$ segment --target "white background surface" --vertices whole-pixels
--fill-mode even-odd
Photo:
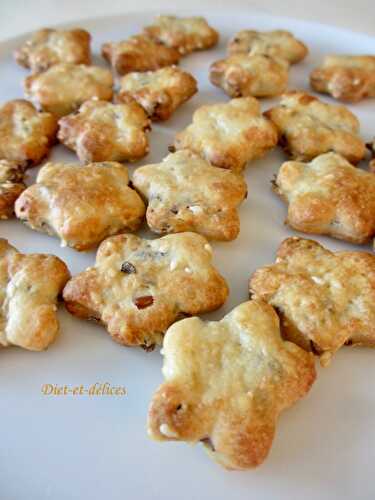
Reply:
[[[139,0],[135,1],[121,0],[0,0],[0,39],[8,38],[39,27],[83,18],[116,14],[123,14],[137,10],[155,10],[159,8],[177,10],[181,8],[211,8],[217,13],[225,9],[231,9],[232,14],[236,15],[236,9],[252,11],[256,10],[273,15],[292,17],[307,20],[316,21],[365,33],[375,35],[375,6],[373,0],[272,0],[176,0],[172,2],[168,0]]]
[[[155,443],[147,439],[145,431],[146,412],[150,397],[161,380],[161,358],[158,351],[148,354],[138,349],[126,349],[114,343],[101,327],[72,318],[61,308],[59,313],[62,332],[58,340],[46,353],[33,353],[10,348],[0,353],[0,500],[138,499],[143,500],[214,500],[282,500],[301,499],[306,500],[375,499],[373,476],[375,458],[375,400],[373,382],[375,376],[374,351],[367,349],[341,349],[329,369],[321,370],[310,395],[281,417],[272,451],[266,463],[256,470],[247,472],[226,472],[207,458],[200,446],[191,447],[181,443]],[[151,155],[141,163],[159,161],[165,154],[174,134],[190,121],[193,110],[204,103],[228,99],[219,91],[207,82],[207,68],[211,61],[222,56],[227,37],[240,28],[253,26],[262,29],[280,27],[292,30],[306,42],[312,51],[308,60],[292,69],[290,87],[305,87],[307,74],[325,52],[375,52],[375,39],[327,28],[237,11],[214,10],[201,11],[223,35],[218,49],[186,57],[181,65],[199,78],[200,92],[165,124],[155,126],[151,134]],[[246,175],[249,186],[249,197],[241,209],[241,235],[234,243],[214,244],[215,262],[230,284],[231,294],[226,305],[210,317],[217,318],[247,298],[247,278],[257,267],[273,261],[275,249],[283,238],[294,233],[283,226],[285,207],[270,191],[269,182],[284,157],[278,150],[249,166]],[[1,223],[1,233],[22,251],[46,251],[57,254],[67,262],[73,274],[92,263],[94,254],[80,254],[70,249],[61,249],[56,239],[30,231],[15,220]],[[44,2],[27,2],[27,8],[20,9],[20,3],[1,1],[1,8],[13,13],[4,26],[2,34],[31,29],[39,25],[63,19],[63,12],[54,12],[52,7],[58,2],[49,1],[43,12],[37,8]],[[45,397],[39,390],[44,383],[90,385],[96,382],[109,382],[113,385],[124,385],[128,391],[127,397]],[[94,34],[94,48],[97,53],[101,42],[119,39],[137,31],[152,15],[123,16],[82,25]],[[26,72],[13,63],[11,56],[14,42],[0,45],[1,101],[22,95],[21,82]],[[367,101],[352,107],[361,119],[363,138],[368,141],[375,131],[375,103]],[[97,2],[91,2],[90,12],[79,2],[61,2],[68,17],[93,15]],[[354,248],[329,238],[316,238],[332,249]],[[60,146],[54,149],[52,158],[75,159]],[[119,8],[120,2],[112,2],[113,8]],[[367,13],[361,19],[374,18]]]

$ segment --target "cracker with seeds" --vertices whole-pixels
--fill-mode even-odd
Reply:
[[[311,87],[318,92],[328,94],[334,98],[342,101],[357,102],[368,97],[375,97],[375,56],[367,55],[360,56],[338,55],[331,55],[324,58],[322,65],[313,70],[310,76]]]
[[[117,98],[119,102],[126,101],[129,96],[135,99],[143,108],[152,121],[159,121],[168,120],[175,110],[194,95],[198,91],[197,82],[192,75],[174,66],[171,66],[154,71],[144,72],[133,72],[126,75],[121,79],[121,88]]]
[[[279,414],[307,394],[316,377],[313,356],[292,343],[282,340],[278,316],[271,306],[260,300],[252,300],[237,306],[220,321],[205,322],[196,317],[183,320],[171,326],[166,333],[163,345],[164,364],[163,371],[165,381],[153,396],[149,410],[148,431],[151,438],[161,441],[172,440],[193,443],[202,442],[211,458],[226,468],[241,470],[258,466],[264,461],[270,451]]]
[[[119,163],[111,162],[104,163],[93,163],[82,166],[71,164],[49,163],[40,170],[35,184],[27,188],[18,199],[15,206],[16,216],[32,228],[60,238],[64,247],[66,245],[81,251],[94,247],[107,237],[121,232],[137,230],[141,224],[145,211],[145,206],[138,194],[129,187],[129,180],[127,168]]]
[[[212,28],[203,17],[181,17],[160,15],[156,18],[152,25],[148,26],[144,29],[145,33],[152,38],[168,47],[175,49],[182,55],[188,54],[194,51],[208,49],[216,45],[219,39],[219,35],[217,31]]]
[[[327,365],[336,351],[345,344],[352,344],[375,347],[375,256],[369,253],[354,251],[331,252],[315,241],[295,237],[286,239],[278,249],[276,263],[259,269],[255,272],[250,280],[250,292],[253,297],[261,298],[277,309],[280,316],[284,336],[302,347],[319,355],[323,366]]]
[[[193,233],[182,233],[151,240],[146,240],[130,234],[125,234],[109,238],[102,243],[98,250],[95,266],[88,269],[72,278],[65,287],[63,294],[67,309],[74,315],[86,319],[93,319],[103,324],[115,341],[128,346],[141,346],[147,350],[151,349],[157,344],[161,344],[164,333],[171,324],[182,316],[199,314],[217,309],[225,302],[228,294],[228,288],[225,281],[212,264],[212,255],[211,248],[203,236]]]
[[[142,166],[136,170],[133,177],[133,183],[135,187],[148,201],[148,206],[146,214],[147,222],[151,230],[157,233],[173,233],[187,231],[195,231],[210,239],[228,241],[236,238],[240,229],[240,222],[237,209],[247,194],[247,186],[243,177],[230,171],[214,167],[197,155],[187,150],[182,150],[167,156],[160,164]]]
[[[366,243],[375,236],[375,178],[373,174],[352,166],[349,162],[339,155],[331,152],[317,157],[310,163],[306,163],[290,161],[283,164],[280,169],[274,185],[274,189],[288,205],[288,214],[286,222],[296,230],[308,233],[324,234],[358,244]]]
[[[291,158],[302,161],[309,161],[323,153],[332,152],[340,154],[353,164],[357,164],[365,155],[365,145],[359,134],[360,125],[356,116],[343,106],[328,104],[312,96],[301,91],[291,91],[283,94],[279,105],[269,110],[264,114],[276,125],[279,136],[279,143]]]
[[[51,113],[59,117],[66,115],[75,111],[86,101],[90,99],[96,99],[110,101],[113,95],[113,78],[111,72],[107,69],[96,66],[79,65],[64,63],[59,63],[51,67],[43,73],[31,75],[26,78],[24,84],[25,95],[33,101],[38,108]]]
[[[59,325],[57,315],[57,299],[70,276],[66,265],[56,256],[44,254],[23,254],[10,245],[7,240],[0,238],[0,346],[4,347],[11,346],[17,346],[34,351],[40,351],[46,349],[55,339],[59,330]]]
[[[259,54],[251,55],[239,53],[240,54],[234,54],[224,59],[216,61],[211,65],[210,70],[209,77],[212,84],[223,89],[226,94],[233,98],[250,96],[259,97],[271,97],[282,94],[286,89],[288,81],[288,63],[282,59],[275,59],[267,55]]]
[[[146,132],[150,130],[150,122],[141,106],[133,99],[128,97],[125,102],[116,104],[97,100],[90,100],[81,105],[78,111],[59,120],[59,126],[58,139],[66,146],[75,152],[82,162],[122,161],[135,161],[145,156],[150,149]]]
[[[268,119],[262,116],[259,102],[253,97],[233,99],[229,102],[203,106],[197,109],[193,115],[193,122],[185,129],[176,135],[174,145],[171,150],[188,149],[204,158],[214,166],[230,169],[237,172],[243,170],[246,163],[262,156],[276,145],[278,138],[276,128]]]
[[[56,119],[52,114],[43,112],[38,112],[32,104],[25,100],[19,99],[6,102],[0,108],[0,160],[5,160],[14,161],[25,168],[39,164],[42,160],[49,152],[56,139],[57,123]]]
[[[164,67],[173,65],[178,63],[180,59],[180,55],[178,51],[173,48],[167,47],[155,41],[149,37],[144,35],[135,35],[126,40],[115,42],[109,42],[102,45],[102,55],[111,65],[119,75],[124,75],[130,72],[138,72],[153,71]]]
[[[41,72],[46,70],[54,64],[62,63],[83,64],[89,65],[91,61],[90,41],[91,37],[87,31],[79,28],[68,30],[62,30],[45,28],[37,31],[18,49],[15,52],[15,58],[18,64],[24,67],[29,68],[34,72]]]
[[[264,32],[253,30],[241,30],[233,36],[228,45],[228,50],[229,54],[236,54],[241,53],[253,55],[257,54],[268,55],[277,59],[283,59],[287,61],[291,64],[297,63],[303,60],[308,55],[308,50],[305,44],[299,40],[295,38],[293,34],[287,31],[283,30],[264,31]]]

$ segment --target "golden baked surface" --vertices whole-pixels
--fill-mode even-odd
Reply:
[[[53,115],[49,113],[44,113],[38,112],[32,104],[25,100],[19,99],[10,101],[0,107],[0,159],[14,161],[22,165],[24,168],[38,164],[48,153],[55,140],[57,128],[57,122]]]
[[[318,92],[329,94],[333,97],[340,100],[352,102],[357,102],[367,97],[375,97],[375,56],[358,56],[337,55],[333,56],[326,56],[323,61],[323,64],[312,72],[310,76],[310,81],[312,88]]]
[[[308,233],[324,234],[355,243],[365,243],[375,236],[375,175],[354,167],[341,156],[334,153],[327,153],[317,157],[311,163],[304,163],[291,161],[283,164],[280,169],[275,182],[275,190],[288,204],[288,214],[286,222],[294,229]]]
[[[134,98],[144,109],[149,117],[154,121],[167,120],[178,107],[193,96],[198,91],[197,82],[193,76],[175,66],[170,66],[155,71],[143,72],[133,72],[128,74],[121,79],[121,88],[117,98],[120,102],[130,96]]]
[[[253,296],[263,299],[276,308],[281,318],[282,329],[285,336],[307,350],[312,350],[321,355],[321,364],[328,364],[333,354],[345,343],[369,346],[375,346],[375,255],[363,252],[331,252],[315,241],[295,237],[286,239],[278,249],[276,263],[259,269],[255,272],[250,281],[250,292]]]
[[[118,74],[122,75],[135,71],[140,72],[153,70],[179,63],[180,55],[176,49],[168,47],[156,42],[148,36],[142,35],[135,35],[126,40],[118,42],[109,42],[102,45],[102,56],[108,61]]]
[[[14,203],[18,197],[26,187],[23,181],[24,179],[24,168],[16,162],[5,160],[0,160],[0,219],[7,219],[13,215],[14,211]]]
[[[224,279],[211,264],[212,257],[211,248],[203,237],[194,233],[181,233],[152,240],[146,240],[130,234],[123,234],[106,239],[99,247],[95,266],[88,269],[72,278],[65,287],[63,294],[67,309],[76,316],[101,322],[116,341],[124,345],[133,346],[138,345],[150,350],[156,344],[160,344],[167,328],[181,316],[199,314],[217,309],[224,303],[228,294],[228,288]]]
[[[282,59],[275,59],[267,55],[259,54],[250,55],[243,53],[238,53],[221,60],[215,61],[210,67],[210,72],[209,76],[211,83],[223,89],[225,93],[231,97],[244,97],[248,96],[261,97],[270,97],[278,95],[282,93],[286,90],[288,79],[288,63]]]
[[[267,456],[272,444],[277,419],[281,411],[291,406],[308,392],[316,377],[313,356],[291,342],[283,341],[280,335],[279,319],[272,307],[260,300],[252,300],[237,306],[220,321],[205,322],[196,317],[179,321],[168,329],[163,344],[164,363],[163,368],[164,382],[153,397],[149,410],[148,427],[149,436],[157,440],[179,440],[194,443],[202,440],[211,458],[228,469],[247,469],[261,464]]]
[[[223,103],[202,106],[194,112],[192,124],[176,135],[174,146],[177,150],[188,149],[198,154],[215,166],[240,171],[245,167],[246,163],[262,156],[277,144],[277,131],[273,124],[261,114],[260,103],[253,97],[231,99],[228,103]]]
[[[87,100],[94,98],[104,100],[111,100],[113,95],[113,77],[109,70],[96,66],[78,65],[65,63],[61,63],[52,66],[46,71],[42,73],[28,76],[24,82],[25,95],[33,101],[37,107],[50,112],[58,116],[63,116],[77,110],[81,104]]]
[[[183,55],[190,53],[197,50],[202,50],[210,48],[217,44],[219,37],[218,32],[211,27],[203,17],[188,17],[164,16],[162,15],[157,17],[152,25],[145,27],[145,33],[160,43],[177,50]]]
[[[236,238],[239,232],[240,224],[237,208],[246,195],[247,191],[246,183],[242,176],[229,171],[212,166],[197,155],[187,150],[182,150],[168,156],[160,163],[141,167],[136,170],[133,177],[133,183],[135,187],[148,201],[148,206],[146,214],[147,222],[151,230],[157,233],[171,233],[187,231],[195,231],[213,240],[232,240]]]
[[[96,245],[109,236],[125,231],[138,229],[141,224],[145,211],[145,206],[138,194],[128,186],[129,180],[127,168],[119,163],[111,162],[104,163],[94,163],[83,166],[59,163],[49,163],[40,170],[35,184],[27,188],[17,200],[15,208],[17,217],[33,229],[57,236],[61,239],[63,246],[67,245],[78,250],[86,250]]]
[[[228,45],[228,50],[229,54],[245,53],[250,54],[260,54],[267,55],[279,59],[283,59],[292,64],[299,62],[307,56],[308,50],[306,46],[299,40],[294,37],[292,33],[282,30],[267,31],[263,32],[252,30],[241,30],[231,39]]]
[[[128,97],[124,103],[114,104],[106,101],[92,100],[86,101],[77,112],[64,117],[59,120],[59,126],[58,139],[66,146],[74,151],[82,162],[119,161],[134,161],[143,157],[149,152],[149,146],[146,131],[150,130],[150,122],[141,106],[134,100]]]
[[[281,98],[280,105],[269,110],[265,114],[276,126],[279,133],[279,143],[294,160],[308,161],[321,154],[332,151],[342,155],[350,162],[356,164],[365,156],[365,145],[359,136],[359,122],[355,115],[343,106],[327,104],[312,96],[301,91],[291,91],[284,94]]]
[[[15,59],[20,65],[30,69],[34,72],[39,72],[44,71],[54,64],[62,63],[83,64],[90,64],[91,60],[90,43],[91,36],[87,31],[82,29],[62,30],[50,29],[46,28],[36,31],[15,53]]]
[[[13,345],[35,351],[39,351],[45,349],[54,341],[59,329],[57,314],[57,297],[70,276],[67,267],[58,257],[44,254],[21,254],[4,239],[0,239],[0,346],[8,346]]]

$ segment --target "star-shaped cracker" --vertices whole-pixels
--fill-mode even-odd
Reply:
[[[359,120],[346,107],[327,104],[312,96],[301,91],[291,91],[284,94],[281,98],[280,105],[269,110],[265,114],[277,127],[279,134],[279,143],[294,160],[308,161],[321,154],[332,151],[342,155],[349,161],[354,164],[358,163],[365,155],[365,144],[359,136]]]
[[[250,293],[265,300],[276,308],[281,318],[283,332],[288,339],[295,342],[307,350],[311,350],[320,355],[322,365],[327,365],[335,352],[344,344],[355,344],[367,346],[375,346],[375,255],[364,252],[331,252],[315,241],[298,238],[288,238],[279,247],[275,264],[261,268],[255,272],[250,281]]]
[[[239,53],[240,54],[234,54],[224,59],[216,61],[211,65],[209,75],[211,83],[221,88],[231,97],[244,97],[248,96],[261,97],[270,97],[278,95],[282,93],[286,90],[288,79],[288,63],[282,59],[275,59],[269,56],[260,54],[251,55]]]
[[[173,48],[168,47],[156,42],[150,37],[143,35],[135,35],[126,40],[118,42],[109,42],[102,45],[102,56],[108,61],[118,74],[123,75],[133,71],[141,72],[160,69],[159,68],[173,65],[178,63],[180,58],[179,52]]]
[[[195,111],[192,124],[176,135],[173,149],[188,149],[198,154],[215,166],[240,171],[245,167],[246,163],[260,157],[277,144],[277,132],[273,124],[261,114],[260,103],[253,97],[233,99],[227,103],[202,106]]]
[[[232,240],[236,238],[239,232],[240,224],[237,208],[246,196],[247,190],[246,182],[243,177],[230,171],[214,167],[197,155],[187,150],[182,150],[167,156],[160,164],[142,166],[136,170],[133,177],[133,183],[135,187],[148,201],[148,206],[146,214],[147,222],[151,230],[157,233],[172,233],[186,231],[195,231],[210,239],[221,240]]]
[[[243,303],[235,308],[220,321],[205,322],[196,317],[180,321],[169,328],[164,339],[163,348],[164,359],[163,372],[165,380],[154,396],[149,409],[148,430],[151,437],[157,440],[179,440],[194,443],[202,440],[211,458],[228,469],[247,469],[261,464],[265,459],[272,445],[277,419],[281,411],[291,406],[308,392],[315,379],[314,357],[293,343],[281,339],[278,317],[272,307],[259,299]]]
[[[277,176],[274,186],[275,191],[289,204],[287,222],[294,229],[308,233],[325,234],[359,244],[368,242],[375,234],[375,178],[373,174],[352,166],[349,162],[339,155],[331,152],[317,157],[311,163],[293,162],[287,162],[282,165]]]
[[[114,339],[121,344],[131,346],[138,345],[150,350],[156,344],[160,344],[167,328],[181,316],[201,314],[217,309],[225,302],[228,292],[228,288],[224,279],[213,266],[211,248],[203,236],[193,233],[180,233],[153,240],[145,240],[134,235],[124,234],[109,238],[102,243],[98,250],[95,266],[73,277],[66,286],[63,294],[67,309],[74,315],[86,319],[93,319],[102,323]]]
[[[32,104],[28,101],[22,99],[9,101],[0,107],[0,159],[14,161],[26,168],[38,164],[48,153],[52,145],[55,141],[57,128],[57,122],[54,116],[49,113],[38,112]]]
[[[79,65],[66,63],[60,63],[52,66],[44,72],[28,76],[24,82],[24,89],[26,97],[30,98],[36,105],[39,108],[52,113],[57,116],[63,116],[75,111],[86,101],[90,99],[98,99],[108,101],[112,99],[113,93],[113,78],[111,72],[107,69],[96,66]]]
[[[129,95],[135,99],[144,109],[149,117],[154,121],[163,120],[167,120],[178,107],[193,96],[197,91],[197,82],[193,76],[175,66],[170,66],[155,71],[143,72],[133,72],[128,74],[121,79],[121,87],[120,92],[116,98],[120,101],[127,100]]]
[[[17,162],[5,160],[0,160],[0,219],[7,219],[13,215],[14,211],[14,203],[19,196],[26,187],[23,181],[24,179],[24,169]]]
[[[77,112],[64,117],[59,120],[59,126],[58,139],[66,146],[76,152],[79,159],[83,162],[120,161],[134,161],[141,158],[149,152],[149,146],[146,132],[150,130],[150,122],[141,106],[133,98],[127,97],[126,102],[115,104],[104,101],[92,100],[86,101]]]
[[[329,94],[333,97],[340,100],[352,102],[357,102],[367,97],[375,97],[375,56],[366,55],[360,56],[336,55],[325,57],[321,66],[315,69],[310,76],[310,82],[313,89],[318,92]]]
[[[129,180],[127,168],[119,163],[111,162],[104,163],[94,163],[83,166],[73,164],[49,163],[40,170],[35,184],[27,188],[18,199],[15,206],[16,216],[33,229],[52,235],[57,235],[61,240],[63,246],[67,245],[78,250],[85,250],[95,246],[107,237],[121,232],[138,229],[142,222],[145,211],[144,203],[136,192],[129,187]]]
[[[30,350],[37,351],[45,349],[54,341],[59,329],[57,314],[57,298],[70,276],[66,266],[57,256],[42,254],[23,254],[19,252],[4,239],[0,239],[0,346],[4,347],[14,345]]]
[[[253,30],[242,30],[235,34],[228,44],[228,50],[229,54],[243,53],[252,55],[257,54],[267,55],[279,59],[283,59],[292,64],[299,62],[307,56],[308,52],[307,47],[290,32],[283,30],[266,31],[262,32]]]
[[[61,63],[84,64],[90,64],[91,60],[90,45],[90,34],[85,30],[78,28],[70,30],[60,30],[45,28],[35,32],[15,53],[15,59],[20,65],[30,69],[34,72],[40,72],[44,71],[54,64]]]
[[[168,47],[178,50],[180,54],[185,55],[194,51],[207,49],[212,47],[217,44],[219,37],[218,32],[211,27],[203,17],[185,17],[167,16],[161,15],[156,18],[152,25],[148,26],[144,29],[145,33],[149,36]]]

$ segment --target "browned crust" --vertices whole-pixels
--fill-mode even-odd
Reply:
[[[95,266],[79,274],[70,280],[64,290],[63,296],[69,311],[87,319],[95,318],[104,324],[114,340],[126,346],[149,346],[161,343],[164,332],[182,314],[191,315],[215,310],[223,304],[228,294],[228,289],[224,279],[211,264],[211,252],[204,246],[208,244],[204,238],[194,233],[182,233],[150,241],[128,234],[119,235],[106,239],[99,247]],[[132,273],[120,271],[124,262],[130,262],[137,272]],[[172,265],[173,259],[181,259],[182,265]],[[138,299],[152,298],[146,303]]]
[[[39,164],[43,158],[47,155],[51,147],[56,142],[57,122],[56,118],[52,114],[43,112],[38,112],[31,102],[21,99],[6,102],[0,109],[0,159],[14,161],[26,168]],[[25,128],[25,133],[18,133],[17,128]]]
[[[154,394],[149,408],[148,421],[148,430],[150,437],[158,441],[177,440],[192,443],[202,441],[211,459],[228,469],[244,470],[258,466],[266,459],[271,447],[279,414],[307,394],[316,376],[313,356],[291,343],[281,340],[278,317],[272,307],[260,300],[245,302],[235,308],[220,321],[207,323],[195,318],[180,321],[168,329],[163,345],[165,381]],[[257,370],[245,370],[254,364]]]
[[[12,216],[14,212],[14,203],[19,196],[26,187],[23,181],[24,177],[24,168],[16,162],[5,160],[0,160],[0,219],[6,219]]]
[[[375,236],[375,179],[373,175],[360,169],[354,167],[342,157],[333,153],[327,153],[316,157],[311,163],[293,162],[286,162],[281,166],[275,183],[276,191],[288,205],[288,216],[286,222],[296,230],[316,234],[325,234],[354,243],[361,244],[366,243]]]
[[[335,352],[345,344],[375,347],[375,256],[365,252],[331,252],[315,241],[294,237],[283,241],[278,250],[276,263],[259,269],[251,277],[249,286],[252,296],[261,298],[276,308],[281,317],[284,335],[304,348],[313,351],[321,356],[321,363],[326,366]]]
[[[282,94],[280,105],[270,109],[264,113],[277,127],[280,145],[291,158],[301,161],[309,161],[321,154],[332,151],[341,155],[353,164],[357,164],[365,156],[365,145],[359,134],[359,122],[355,115],[344,106],[332,105],[325,103],[317,98],[302,91],[290,91]]]
[[[219,33],[210,26],[205,19],[200,17],[180,18],[173,16],[158,16],[155,20],[154,24],[144,28],[144,32],[153,39],[166,46],[177,50],[181,55],[185,55],[197,50],[203,50],[208,49],[216,45],[219,39]]]
[[[57,316],[57,302],[58,296],[70,276],[67,266],[57,256],[42,254],[21,254],[4,239],[0,239],[0,277],[2,320],[2,327],[0,331],[0,344],[4,346],[14,345],[35,351],[46,349],[55,339],[58,333],[59,327]]]
[[[41,72],[46,70],[53,65],[58,63],[91,64],[91,52],[90,47],[91,35],[86,30],[79,28],[68,30],[57,30],[48,28],[44,28],[35,32],[30,39],[15,51],[14,56],[17,63],[26,68],[30,68],[35,72]]]
[[[144,75],[149,75],[150,83],[145,83],[138,86],[136,82],[132,83],[139,73],[130,73],[122,78],[121,85],[121,89],[117,97],[118,102],[127,102],[129,96],[135,99],[143,108],[152,121],[164,121],[170,118],[174,111],[185,102],[191,98],[198,90],[196,79],[190,74],[174,66],[166,67],[153,72],[141,73]]]
[[[133,71],[140,71],[140,72],[153,70],[179,63],[180,55],[177,50],[162,45],[157,43],[150,38],[143,35],[136,35],[123,42],[103,43],[101,51],[102,55],[111,65],[119,75],[124,75]]]

